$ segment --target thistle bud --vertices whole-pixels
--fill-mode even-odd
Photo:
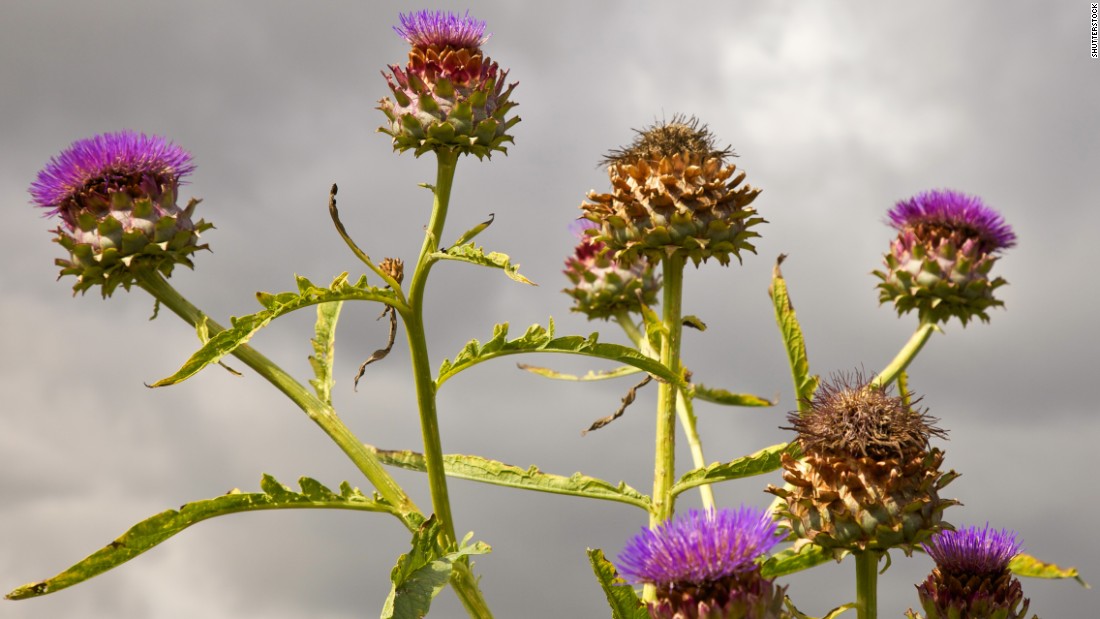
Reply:
[[[1016,236],[1001,215],[984,204],[980,198],[949,190],[935,190],[922,193],[899,203],[888,213],[889,224],[900,232],[884,258],[884,270],[873,272],[882,282],[878,284],[880,303],[892,302],[899,315],[916,309],[921,322],[942,324],[954,315],[965,325],[974,316],[987,323],[989,308],[1003,306],[1003,302],[995,298],[994,291],[1006,283],[1002,277],[990,278],[990,272],[1001,251],[1016,245]]]
[[[840,556],[842,551],[884,551],[896,547],[908,552],[942,527],[942,511],[957,501],[940,499],[938,491],[958,475],[939,471],[945,453],[929,446],[930,437],[944,437],[946,432],[932,425],[936,420],[906,404],[903,398],[889,394],[885,389],[867,385],[861,375],[837,376],[820,386],[807,414],[791,413],[789,419],[804,457],[799,459],[783,454],[784,479],[792,486],[791,490],[769,486],[767,491],[783,499],[781,510],[796,534]]]
[[[771,549],[779,540],[776,523],[764,512],[749,508],[737,510],[690,511],[686,516],[667,522],[652,530],[644,529],[629,542],[618,558],[620,572],[635,583],[655,585],[658,599],[648,605],[648,612],[653,619],[776,619],[789,616],[782,608],[786,587],[779,587],[761,575],[757,560]]]
[[[595,229],[596,224],[584,219],[576,221],[574,232],[579,238],[574,254],[566,260],[564,273],[574,286],[562,290],[574,299],[573,311],[585,314],[589,320],[610,318],[622,313],[640,313],[642,303],[653,306],[657,301],[657,293],[660,288],[660,279],[651,263],[643,257],[633,264],[624,267],[612,259],[605,245],[587,232]]]
[[[1025,619],[1030,602],[1023,597],[1021,585],[1008,569],[1009,563],[1021,550],[1014,533],[1006,530],[994,531],[987,524],[984,528],[972,527],[954,531],[946,530],[938,533],[922,546],[937,565],[925,581],[916,588],[927,619],[981,618],[986,619]]]
[[[670,121],[658,123],[642,131],[630,146],[610,153],[605,159],[612,188],[610,193],[589,192],[587,202],[582,203],[583,217],[600,225],[596,240],[604,242],[621,265],[631,265],[643,255],[656,265],[663,257],[678,254],[696,264],[713,257],[725,266],[732,255],[740,261],[742,251],[756,251],[749,240],[760,235],[749,229],[764,221],[750,205],[761,190],[742,183],[746,176],[727,160],[734,155],[729,148],[717,148],[712,133],[696,119],[677,116]]]
[[[183,210],[176,205],[178,189],[183,177],[194,171],[190,153],[160,137],[122,130],[75,142],[46,165],[30,188],[33,203],[48,210],[46,215],[60,217],[55,240],[69,252],[70,258],[56,260],[62,275],[77,276],[74,292],[83,292],[96,285],[102,286],[102,295],[107,298],[119,285],[129,290],[138,270],[145,269],[169,276],[177,263],[193,268],[189,255],[208,246],[197,243],[200,233],[214,226],[204,221],[193,222],[192,217],[199,200],[192,199]]]
[[[482,159],[496,151],[508,153],[502,143],[514,141],[508,132],[520,119],[506,114],[517,104],[509,100],[516,83],[503,87],[508,73],[482,53],[481,47],[490,37],[484,33],[485,22],[443,11],[420,11],[400,16],[401,25],[393,29],[412,46],[406,68],[390,65],[391,75],[383,74],[393,94],[393,100],[382,98],[379,108],[390,122],[378,130],[393,137],[393,149],[402,152],[413,149],[416,156],[439,149],[452,149],[460,153],[471,153]]]

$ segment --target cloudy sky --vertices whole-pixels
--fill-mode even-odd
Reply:
[[[755,204],[768,221],[758,252],[738,268],[709,264],[687,273],[685,309],[708,322],[708,332],[686,334],[684,357],[700,382],[781,398],[776,409],[697,408],[709,460],[726,460],[790,438],[777,427],[795,404],[766,292],[773,260],[781,252],[815,372],[882,368],[909,336],[916,322],[877,305],[872,275],[892,235],[881,219],[895,201],[925,189],[945,186],[977,194],[1002,211],[1021,241],[996,266],[1009,283],[991,322],[936,334],[911,369],[911,385],[949,433],[947,465],[964,474],[948,491],[966,504],[948,511],[949,521],[1016,529],[1034,556],[1080,568],[1088,580],[1100,581],[1095,380],[1097,243],[1096,170],[1100,165],[1100,61],[1089,58],[1089,3],[846,2],[555,3],[553,10],[504,1],[435,5],[485,18],[493,35],[484,49],[518,80],[516,144],[507,157],[460,163],[446,237],[497,214],[481,243],[511,255],[539,288],[521,286],[494,272],[452,263],[435,268],[429,298],[429,336],[436,363],[505,320],[519,329],[553,315],[562,334],[601,331],[608,341],[624,341],[616,327],[571,316],[560,269],[574,242],[566,230],[587,190],[606,187],[600,155],[631,140],[632,129],[678,113],[695,114],[736,150],[749,181],[765,190]],[[0,590],[52,575],[155,512],[240,487],[252,491],[265,471],[289,484],[300,475],[366,486],[355,470],[303,414],[257,377],[209,369],[183,385],[154,391],[142,386],[171,373],[197,346],[192,330],[166,312],[150,323],[151,299],[142,293],[70,298],[70,281],[55,281],[58,248],[25,191],[38,169],[73,140],[124,127],[167,136],[192,152],[199,166],[183,195],[202,197],[201,215],[216,224],[194,272],[178,271],[172,282],[217,319],[257,311],[253,292],[291,290],[295,272],[321,281],[363,269],[334,233],[325,209],[328,186],[338,181],[344,223],[370,255],[416,258],[431,197],[415,184],[434,179],[433,162],[392,154],[375,103],[388,92],[379,70],[405,58],[406,45],[389,30],[398,13],[425,7],[392,2],[218,2],[161,3],[25,1],[0,8],[0,194],[13,220],[0,229],[3,423],[0,445]],[[45,599],[0,603],[0,618],[352,618],[378,614],[408,534],[393,519],[373,514],[313,511],[241,515],[202,523],[122,568]],[[645,393],[622,420],[582,439],[578,430],[613,410],[630,383],[558,384],[520,373],[509,359],[480,366],[449,383],[439,394],[444,448],[565,474],[575,471],[650,489],[654,393]],[[585,559],[586,546],[616,553],[646,519],[631,507],[452,482],[457,527],[494,546],[476,567],[497,617],[603,617],[609,614]],[[374,305],[347,307],[341,320],[335,405],[361,439],[384,448],[418,448],[419,437],[404,340],[351,391],[354,368],[386,338]],[[803,611],[819,614],[853,597],[853,567],[848,561],[784,580]],[[275,322],[254,343],[302,380],[308,379],[312,311]],[[1069,582],[1026,581],[1033,611],[1045,617],[1092,617],[1098,595]],[[895,617],[917,602],[912,586],[931,569],[927,558],[899,559],[881,579],[882,615]],[[719,486],[721,503],[766,505],[772,476]],[[422,476],[396,473],[421,505],[430,504]],[[431,616],[462,617],[456,598],[445,591]],[[529,361],[580,371],[589,365],[542,356]]]

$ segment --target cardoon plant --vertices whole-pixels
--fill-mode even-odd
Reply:
[[[193,267],[190,256],[206,246],[198,243],[200,233],[213,226],[203,221],[192,222],[192,217],[199,200],[191,199],[183,210],[176,205],[180,183],[195,169],[190,153],[163,138],[130,131],[119,131],[77,141],[47,164],[29,190],[35,204],[47,210],[46,215],[60,218],[55,240],[69,252],[69,258],[56,260],[62,276],[75,275],[74,294],[100,285],[102,296],[107,297],[119,286],[129,289],[142,273],[169,275],[177,264]]]
[[[1021,584],[1009,571],[1009,562],[1021,552],[1021,545],[1012,531],[991,529],[988,524],[984,527],[969,527],[962,529],[941,531],[921,546],[935,562],[936,567],[924,582],[916,586],[926,619],[1026,619],[1030,601],[1023,597]]]
[[[879,285],[881,302],[892,302],[900,315],[915,310],[921,322],[939,324],[955,316],[965,325],[974,317],[988,322],[987,308],[1004,306],[994,295],[995,290],[1006,283],[1002,277],[990,278],[990,272],[1001,251],[1016,244],[1016,235],[999,214],[987,206],[980,198],[951,190],[931,190],[899,202],[888,214],[889,224],[900,232],[884,258],[885,270],[874,272],[882,281]]]
[[[659,361],[678,377],[686,376],[681,362],[683,269],[689,259],[697,266],[712,257],[724,265],[743,251],[756,251],[749,239],[760,235],[749,228],[764,222],[751,205],[761,190],[743,183],[746,175],[728,160],[734,155],[729,147],[718,147],[714,134],[696,118],[676,115],[669,121],[656,123],[640,132],[630,145],[612,151],[605,157],[611,188],[610,193],[589,192],[587,201],[582,203],[583,217],[599,225],[594,236],[624,266],[644,257],[661,264],[663,282],[661,319],[651,318],[646,331],[659,334]],[[685,396],[680,385],[664,380],[658,390],[653,497],[649,526],[654,527],[671,518],[674,510],[675,430],[677,406]],[[653,600],[654,589],[646,587],[646,600]]]
[[[944,452],[929,445],[930,438],[946,436],[926,413],[912,408],[909,395],[893,396],[883,387],[872,386],[857,373],[836,376],[820,386],[805,412],[793,411],[789,417],[803,457],[782,454],[785,488],[769,486],[767,490],[781,499],[779,512],[797,536],[841,559],[848,551],[856,557],[858,603],[862,605],[860,617],[875,617],[878,562],[891,548],[900,548],[907,553],[941,527],[942,512],[957,501],[939,498],[939,490],[957,476],[954,472],[940,472]]]
[[[630,541],[619,556],[620,572],[636,583],[651,585],[656,589],[656,599],[647,605],[650,616],[654,619],[774,619],[787,616],[783,610],[785,587],[775,586],[773,580],[761,576],[759,560],[779,542],[776,523],[765,511],[743,507],[738,510],[689,511],[686,515],[664,523],[653,529],[644,529]]]
[[[777,262],[769,292],[788,359],[798,408],[788,416],[795,439],[708,464],[692,402],[767,408],[774,400],[702,385],[681,359],[682,328],[707,329],[703,320],[682,311],[685,264],[741,262],[764,221],[754,207],[758,194],[705,124],[682,114],[639,131],[636,140],[604,157],[611,189],[590,193],[582,206],[579,243],[565,265],[574,307],[591,319],[616,320],[632,345],[603,342],[598,335],[556,335],[553,322],[510,337],[508,323],[497,324],[488,340],[473,340],[439,365],[429,355],[425,315],[428,275],[440,260],[498,269],[514,281],[530,284],[509,257],[474,244],[493,218],[449,238],[444,233],[458,158],[505,153],[517,121],[506,71],[484,54],[485,22],[463,14],[425,10],[401,15],[394,32],[409,45],[408,62],[383,73],[392,97],[378,103],[392,150],[436,155],[432,207],[415,261],[389,256],[376,263],[342,225],[332,184],[327,209],[338,234],[369,273],[354,279],[341,272],[325,287],[300,276],[293,291],[255,295],[263,309],[220,326],[166,281],[176,265],[188,266],[210,224],[193,218],[198,199],[178,207],[178,191],[195,166],[189,153],[164,138],[125,130],[78,141],[49,162],[29,188],[33,203],[58,220],[55,239],[66,251],[61,274],[76,276],[75,292],[140,288],[194,327],[202,345],[177,372],[149,386],[175,385],[232,354],[278,389],[328,435],[370,485],[366,493],[344,481],[336,491],[306,476],[294,490],[265,475],[259,493],[235,491],[151,516],[87,558],[53,577],[17,588],[7,596],[15,600],[52,593],[121,564],[197,522],[229,513],[309,507],[389,514],[411,535],[410,550],[396,559],[382,619],[418,619],[428,613],[433,597],[449,583],[471,618],[492,618],[469,559],[489,551],[488,545],[457,536],[447,476],[506,487],[616,503],[640,510],[649,524],[618,556],[627,584],[599,549],[589,549],[589,560],[615,617],[668,619],[803,618],[775,578],[854,553],[857,570],[856,601],[828,613],[827,619],[855,606],[861,619],[875,619],[879,559],[895,547],[908,553],[921,543],[938,567],[918,591],[928,617],[1021,619],[1028,607],[1011,572],[1073,577],[1077,573],[1022,556],[1012,534],[982,530],[944,531],[943,510],[955,502],[938,495],[955,474],[941,471],[944,453],[929,443],[946,435],[908,393],[906,369],[931,333],[950,318],[987,320],[1002,279],[989,275],[1001,251],[1016,243],[1013,231],[979,199],[951,191],[930,191],[898,204],[888,215],[898,234],[878,276],[880,297],[904,313],[916,310],[921,326],[890,363],[870,381],[859,374],[837,376],[823,384],[811,373],[805,342]],[[646,375],[623,399],[622,413],[642,384],[658,381],[652,494],[583,474],[558,475],[470,454],[444,454],[436,394],[456,374],[488,360],[518,354],[573,354],[617,363],[615,369],[578,376],[541,372],[575,381]],[[344,302],[378,303],[390,326],[388,342],[361,365],[360,377],[392,350],[400,321],[407,336],[422,441],[420,451],[379,449],[354,435],[333,408],[335,331]],[[300,382],[249,345],[250,338],[282,316],[307,307],[317,311],[308,384]],[[776,497],[769,511],[720,509],[709,485],[782,471],[785,487],[767,487]],[[425,473],[431,509],[421,509],[388,472],[387,465]],[[677,472],[674,447],[678,416],[692,452],[692,469]],[[698,488],[705,509],[674,518],[678,496]],[[718,449],[732,450],[729,436],[708,437]],[[782,540],[792,546],[769,553]]]
[[[379,130],[393,137],[393,149],[401,151],[412,149],[416,155],[443,149],[485,157],[496,151],[507,153],[503,143],[514,141],[508,132],[520,119],[507,114],[516,104],[509,99],[516,84],[504,85],[508,72],[482,53],[481,47],[488,39],[483,21],[442,11],[417,11],[400,17],[401,25],[393,27],[395,31],[410,44],[409,59],[404,69],[396,65],[390,65],[391,74],[385,76],[395,100],[382,99],[379,106],[390,122]]]

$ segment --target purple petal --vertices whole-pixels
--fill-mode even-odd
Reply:
[[[106,133],[72,143],[69,148],[50,160],[29,188],[33,203],[49,210],[51,216],[61,211],[61,204],[79,192],[91,181],[102,180],[109,185],[113,179],[124,179],[136,176],[146,176],[162,181],[178,181],[195,169],[190,153],[163,138],[130,131],[122,131],[115,133]]]
[[[714,582],[733,573],[754,568],[756,559],[770,550],[780,540],[776,535],[777,525],[765,511],[744,507],[739,510],[691,511],[685,516],[664,523],[654,530],[644,529],[628,543],[618,558],[620,571],[635,582],[658,584]]]
[[[1021,552],[1021,544],[1017,541],[1015,532],[1003,529],[998,531],[991,529],[987,523],[984,528],[972,527],[953,531],[945,530],[934,535],[923,547],[940,569],[954,575],[975,575],[994,574],[1004,571],[1013,557]]]
[[[484,33],[486,22],[469,17],[469,10],[462,16],[451,12],[422,10],[411,13],[398,15],[402,26],[393,26],[394,31],[414,47],[427,47],[433,45],[441,47],[448,46],[459,48],[477,49],[488,40],[489,36]]]
[[[907,200],[900,201],[888,213],[889,224],[901,231],[922,224],[938,225],[953,230],[963,230],[978,238],[988,252],[1008,248],[1016,245],[1016,236],[1011,227],[1005,223],[1000,213],[984,204],[981,198],[947,189],[922,192]]]

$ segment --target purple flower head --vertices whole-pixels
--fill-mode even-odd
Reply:
[[[998,212],[984,204],[981,198],[946,189],[922,192],[907,200],[900,201],[888,213],[888,223],[900,231],[926,228],[943,237],[956,233],[967,239],[975,239],[984,254],[1015,246],[1017,237]]]
[[[656,530],[644,529],[628,543],[618,558],[620,571],[635,582],[667,587],[677,583],[697,585],[716,581],[736,573],[751,571],[756,567],[754,561],[773,547],[780,539],[776,536],[777,526],[766,512],[747,507],[736,510],[723,509],[701,512],[692,509],[686,516],[663,523]]]
[[[997,531],[990,528],[987,523],[984,528],[972,527],[953,531],[944,530],[934,535],[923,547],[941,571],[957,576],[995,575],[1006,570],[1010,561],[1021,551],[1021,544],[1017,541],[1015,533],[1004,529]]]
[[[151,184],[155,188],[165,185],[175,186],[180,180],[195,169],[190,153],[163,138],[130,131],[121,131],[116,133],[106,133],[72,143],[69,148],[50,160],[29,188],[33,203],[49,210],[47,216],[61,214],[71,228],[82,197],[93,194],[109,200],[109,194],[129,188]]]
[[[399,15],[401,26],[393,26],[394,31],[413,46],[426,48],[431,46],[461,48],[476,50],[492,36],[484,33],[486,22],[469,17],[469,10],[462,16],[452,12],[422,10],[411,13]]]

